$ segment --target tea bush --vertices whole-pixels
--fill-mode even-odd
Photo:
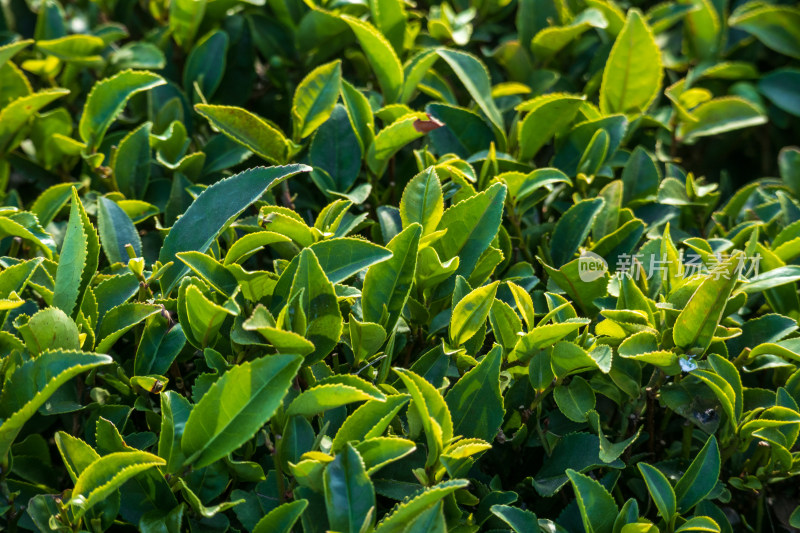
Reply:
[[[444,2],[271,0],[3,0],[0,11],[0,349],[3,386],[0,395],[0,523],[6,531],[200,531],[389,533],[505,531],[593,533],[787,531],[800,527],[800,333],[800,149],[787,146],[800,138],[800,8],[780,1],[672,0],[655,5],[608,0],[485,0]]]

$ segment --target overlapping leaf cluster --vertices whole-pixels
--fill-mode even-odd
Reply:
[[[0,5],[0,475],[0,524],[9,530],[68,531],[426,532],[529,531],[597,533],[779,531],[800,527],[800,332],[800,149],[789,146],[800,137],[800,10],[789,2],[682,0],[653,5],[602,0],[485,0],[414,4],[400,0],[338,1],[261,0],[9,1]]]

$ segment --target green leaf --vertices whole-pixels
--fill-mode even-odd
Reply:
[[[744,30],[753,35],[767,47],[783,54],[800,59],[800,10],[796,6],[762,5],[751,3],[736,10],[729,19],[730,26]]]
[[[568,386],[557,386],[553,392],[555,401],[562,414],[572,421],[580,423],[587,421],[587,413],[594,408],[596,404],[596,400],[594,392],[588,382],[579,376],[573,377]]]
[[[73,188],[70,215],[56,273],[56,279],[52,305],[59,308],[67,314],[76,317],[85,293],[97,270],[99,257],[99,238],[87,215],[75,189]]]
[[[264,357],[233,367],[214,382],[193,409],[186,423],[181,443],[181,449],[187,458],[186,462],[199,469],[224,457],[250,439],[263,424],[267,422],[280,404],[303,360],[300,356],[278,354]]]
[[[252,530],[252,533],[290,533],[294,525],[308,506],[308,500],[302,499],[280,505],[268,513],[260,519]]]
[[[449,330],[451,342],[456,346],[461,346],[471,338],[485,323],[494,301],[499,281],[495,282],[472,291],[459,301],[452,313]]]
[[[504,413],[503,400],[500,389],[500,372],[502,360],[502,349],[498,346],[494,346],[480,361],[477,365],[459,379],[446,395],[445,400],[452,415],[453,423],[453,433],[468,438],[477,438],[489,442],[493,441],[503,421]]]
[[[310,135],[329,119],[338,99],[341,88],[341,61],[337,60],[318,67],[309,73],[301,82],[295,91],[292,106],[293,127],[295,140],[299,141]]]
[[[425,76],[438,60],[439,56],[436,48],[425,48],[411,57],[404,65],[404,81],[402,94],[400,99],[400,103],[407,104],[416,93],[416,89]]]
[[[195,110],[226,136],[273,164],[284,164],[289,156],[290,144],[281,131],[261,118],[243,108],[238,107],[204,104],[196,104]]]
[[[54,39],[40,40],[36,42],[36,47],[46,53],[64,61],[76,60],[81,61],[91,61],[95,59],[99,59],[98,53],[105,47],[104,41],[99,37],[92,35],[86,35],[74,34]]]
[[[307,320],[307,326],[304,336],[315,345],[315,351],[306,358],[309,363],[317,362],[329,354],[338,343],[343,326],[343,320],[333,284],[326,277],[313,251],[307,248],[300,252],[289,295],[289,300],[299,296],[301,305]]]
[[[374,524],[376,504],[374,486],[367,475],[364,463],[360,455],[350,444],[346,444],[344,449],[339,452],[331,463],[327,465],[324,474],[324,488],[325,504],[331,529],[345,533],[358,533],[367,529],[372,522]]]
[[[502,139],[500,149],[504,149],[505,128],[503,119],[491,95],[491,81],[488,70],[482,62],[474,56],[465,52],[442,48],[437,50],[440,57],[446,61],[475,102],[494,126]]]
[[[373,140],[374,132],[374,121],[373,112],[369,101],[365,95],[345,80],[342,78],[341,96],[348,115],[354,129],[357,135],[361,149],[364,151],[369,147]]]
[[[758,83],[759,91],[763,94],[777,107],[797,117],[800,117],[800,70],[787,68],[773,71],[760,79]]]
[[[389,514],[378,523],[375,529],[375,533],[403,533],[411,521],[427,510],[434,506],[440,501],[457,490],[466,488],[469,484],[468,480],[458,479],[452,479],[425,489],[407,501],[397,504]]]
[[[676,497],[672,487],[664,474],[654,467],[646,463],[639,462],[637,466],[644,479],[650,494],[658,510],[660,516],[669,524],[677,510]]]
[[[663,75],[663,70],[660,51],[653,34],[640,12],[632,8],[628,13],[625,25],[615,41],[604,70],[600,93],[600,108],[603,113],[640,113],[646,111],[660,91]]]
[[[314,136],[309,152],[309,162],[315,169],[312,177],[323,192],[334,192],[345,193],[351,188],[357,179],[361,170],[363,151],[358,135],[345,107],[338,104],[333,109],[329,119],[322,124]]]
[[[36,93],[27,95],[14,99],[0,111],[0,154],[5,154],[11,151],[19,143],[14,139],[17,133],[38,111],[60,97],[70,94],[68,89],[47,89]]]
[[[410,225],[396,236],[388,243],[387,248],[393,255],[389,260],[374,265],[369,268],[364,279],[361,302],[363,316],[366,321],[381,324],[387,332],[393,331],[409,296],[414,278],[419,241],[421,234],[421,226],[415,223]]]
[[[720,453],[716,438],[712,434],[674,487],[677,500],[677,510],[681,513],[686,513],[701,501],[713,490],[717,483],[720,474],[721,460]]]
[[[533,513],[529,511],[508,505],[493,505],[490,509],[494,515],[507,524],[514,530],[514,533],[526,533],[539,529],[539,521]]]
[[[62,431],[57,431],[54,439],[69,474],[74,483],[85,469],[95,461],[101,457],[92,447],[82,440],[67,433]]]
[[[286,416],[301,416],[310,417],[351,403],[369,400],[384,400],[384,396],[343,383],[322,383],[304,391],[291,402],[286,412]]]
[[[115,75],[97,82],[89,93],[84,106],[79,125],[80,138],[86,143],[88,152],[94,152],[99,147],[108,128],[124,108],[126,103],[134,94],[154,88],[166,83],[163,78],[151,72],[126,70]]]
[[[468,278],[474,269],[480,257],[486,250],[497,234],[501,222],[506,191],[505,184],[495,183],[486,190],[456,204],[445,211],[436,230],[447,230],[443,237],[434,243],[433,247],[444,262],[458,256],[460,262],[455,274]]]
[[[531,50],[536,59],[546,63],[565,47],[591,28],[606,29],[608,23],[602,12],[597,9],[590,8],[583,11],[574,18],[568,26],[553,26],[543,29],[536,34],[531,42]]]
[[[307,248],[313,251],[319,262],[321,267],[329,281],[334,284],[339,284],[361,271],[375,265],[389,260],[393,257],[392,251],[363,239],[343,237],[324,240],[313,244]]]
[[[420,126],[421,122],[427,120],[427,116],[422,113],[410,113],[399,118],[380,131],[375,137],[367,152],[366,163],[371,172],[378,176],[383,176],[390,159],[402,148],[413,141],[425,135],[425,129]]]
[[[186,337],[181,324],[175,324],[171,327],[162,315],[154,316],[147,320],[134,360],[134,375],[165,375],[176,358],[185,345]]]
[[[110,263],[122,263],[127,264],[129,259],[126,249],[126,245],[131,244],[136,257],[142,257],[142,247],[139,235],[129,216],[113,201],[105,197],[99,197],[97,206],[99,238],[104,251]]]
[[[5,458],[13,442],[25,423],[56,391],[59,387],[77,375],[102,365],[111,363],[112,359],[106,355],[73,351],[56,350],[45,352],[37,357],[27,361],[16,368],[6,380],[0,396],[0,416],[3,420],[0,430],[0,457]]]
[[[712,60],[718,55],[720,47],[721,23],[716,4],[709,0],[690,0],[684,4],[690,7],[684,18],[688,49],[692,55],[702,60]]]
[[[151,173],[151,158],[150,135],[152,127],[152,122],[146,122],[129,133],[119,142],[117,150],[113,153],[111,161],[112,179],[117,189],[128,198],[138,199],[143,197],[147,189]]]
[[[111,346],[126,332],[142,321],[155,314],[161,312],[162,307],[158,305],[135,302],[120,305],[109,310],[104,316],[97,329],[96,336],[97,340],[96,349],[100,352],[106,352],[110,350]]]
[[[701,104],[691,112],[698,121],[689,123],[684,122],[679,125],[677,132],[678,138],[683,142],[692,144],[697,138],[715,135],[726,132],[763,124],[767,122],[767,118],[759,107],[749,101],[739,97],[732,96],[728,97],[717,98]]]
[[[32,355],[36,356],[47,350],[80,350],[80,340],[78,328],[74,321],[60,309],[54,307],[50,307],[37,312],[23,323],[22,316],[14,322],[15,327],[24,340],[28,349]]]
[[[380,32],[372,25],[349,15],[342,15],[341,19],[346,22],[355,35],[377,78],[386,104],[391,104],[397,102],[403,87],[403,68],[392,46]]]
[[[375,438],[365,439],[354,446],[363,459],[368,474],[371,475],[389,463],[396,461],[410,454],[417,448],[413,441],[396,437],[373,437]]]
[[[401,0],[370,0],[369,5],[371,17],[377,28],[387,39],[398,54],[402,54],[404,47],[404,41],[406,33],[406,24],[407,14],[405,13],[404,4]]]
[[[72,193],[73,183],[59,183],[48,188],[39,195],[31,207],[30,210],[37,218],[41,227],[46,227],[55,217],[66,204],[71,197]]]
[[[179,252],[177,255],[178,259],[185,264],[196,274],[212,288],[218,292],[221,296],[226,297],[233,295],[237,289],[238,283],[233,274],[211,256],[197,251],[190,251],[186,252]]]
[[[415,412],[417,427],[424,430],[428,445],[428,457],[426,466],[433,465],[443,449],[444,445],[453,438],[453,422],[447,405],[444,399],[436,388],[423,378],[411,371],[405,369],[395,368],[395,371],[403,382],[412,398],[409,410]]]
[[[181,448],[181,439],[183,435],[186,423],[192,410],[192,406],[187,399],[174,391],[165,391],[160,394],[161,418],[161,429],[158,444],[158,455],[166,461],[164,469],[167,473],[173,474],[178,472],[186,460]]]
[[[178,45],[187,48],[192,42],[205,15],[207,0],[176,0],[169,3],[169,31]]]
[[[690,350],[694,353],[702,354],[707,349],[711,342],[715,331],[721,320],[730,295],[737,281],[737,275],[739,264],[743,257],[743,253],[736,253],[727,261],[716,268],[714,273],[708,275],[695,291],[686,305],[677,318],[673,331],[673,338],[676,345],[686,350]]]
[[[432,233],[436,228],[444,212],[442,188],[434,167],[431,167],[411,178],[403,192],[400,204],[400,216],[404,229],[414,223],[418,223],[422,226],[424,236]]]
[[[572,469],[567,469],[566,473],[573,487],[584,527],[586,531],[596,533],[611,533],[615,519],[619,510],[613,498],[601,484],[593,479]]]
[[[526,160],[533,158],[542,147],[552,139],[554,135],[563,132],[574,119],[586,97],[561,93],[554,93],[540,96],[517,106],[518,111],[527,113],[524,119],[518,123],[518,135],[520,151],[519,159]]]
[[[800,527],[800,506],[799,506],[794,509],[794,510],[789,518],[789,522],[792,527]]]
[[[584,199],[570,207],[558,220],[551,236],[550,255],[554,265],[559,268],[572,261],[577,251],[589,234],[595,219],[601,211],[605,201],[601,198]]]
[[[33,39],[27,39],[14,42],[11,42],[0,47],[0,68],[8,61],[13,58],[16,54],[35,42]]]
[[[140,473],[154,467],[164,465],[164,460],[159,457],[143,451],[126,451],[112,453],[99,458],[86,467],[78,477],[69,503],[76,511],[76,515],[80,517],[95,505],[103,501],[128,480]]]
[[[206,35],[195,45],[188,57],[183,73],[183,86],[186,91],[193,95],[195,94],[194,84],[197,84],[202,95],[209,99],[213,96],[222,80],[226,67],[226,56],[228,51],[229,39],[225,31],[217,30]]]
[[[164,272],[161,278],[162,293],[166,295],[170,293],[180,279],[189,269],[177,259],[177,253],[187,251],[196,251],[205,253],[222,231],[227,227],[248,207],[257,200],[268,190],[282,181],[300,172],[307,172],[311,168],[304,165],[290,165],[281,167],[256,167],[222,180],[207,188],[197,197],[184,214],[171,228],[159,253],[159,260],[164,264],[171,262],[175,263]]]
[[[676,533],[685,532],[704,532],[719,533],[721,530],[719,525],[712,518],[705,516],[696,516],[691,518],[675,530]]]
[[[346,443],[352,441],[361,441],[382,435],[399,411],[411,398],[407,395],[392,395],[386,397],[386,401],[374,400],[369,400],[353,412],[344,422],[335,435],[331,448],[334,453],[343,449]]]

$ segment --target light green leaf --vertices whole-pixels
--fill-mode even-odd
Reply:
[[[310,417],[351,403],[369,400],[384,400],[385,396],[376,394],[342,383],[322,383],[304,391],[293,400],[286,411],[287,416],[301,416]]]
[[[332,445],[332,451],[337,452],[344,448],[345,443],[352,441],[360,441],[381,436],[400,410],[411,398],[407,395],[392,395],[386,397],[386,401],[374,400],[368,401],[353,412],[344,422],[335,435]]]
[[[521,112],[527,112],[525,118],[518,123],[518,139],[520,150],[519,159],[528,160],[534,157],[539,150],[557,134],[562,133],[575,118],[581,106],[585,100],[585,96],[580,96],[563,93],[553,93],[551,94],[543,95],[518,105],[516,109]]]
[[[635,9],[631,9],[628,13],[625,25],[615,41],[604,70],[600,93],[600,108],[603,113],[640,113],[646,111],[660,91],[663,75],[661,54],[652,32],[641,13]]]
[[[320,360],[331,352],[339,340],[343,326],[343,320],[333,284],[326,277],[313,251],[307,248],[300,253],[289,294],[290,300],[299,294],[300,302],[307,320],[307,328],[304,336],[315,345],[315,351],[307,357],[307,362],[312,363]]]
[[[486,250],[497,234],[501,222],[506,191],[505,184],[495,183],[486,190],[456,204],[445,211],[436,230],[447,230],[443,237],[434,243],[433,247],[443,262],[456,257],[460,258],[456,273],[466,278],[472,273],[480,257]]]
[[[341,19],[347,23],[355,35],[377,78],[386,104],[391,104],[397,102],[403,87],[403,68],[392,46],[380,32],[369,23],[348,15],[342,15]]]
[[[181,448],[189,463],[198,468],[208,465],[224,457],[250,439],[263,424],[267,422],[280,404],[300,366],[302,356],[277,354],[243,363],[230,369],[213,383],[193,409],[187,421],[181,441]]]
[[[675,344],[685,350],[690,350],[694,353],[701,354],[707,349],[720,322],[729,297],[737,281],[737,269],[742,258],[742,252],[735,254],[727,261],[716,268],[715,273],[709,274],[695,291],[686,305],[677,318],[673,331],[673,337]]]
[[[93,152],[99,147],[108,128],[124,108],[126,103],[135,94],[167,83],[163,78],[151,72],[126,70],[111,77],[103,79],[95,83],[86,100],[79,124],[79,131],[81,139],[86,143],[88,152]]]
[[[471,338],[485,323],[494,301],[499,281],[495,282],[472,291],[459,301],[452,313],[449,331],[451,342],[456,346],[461,346]]]
[[[443,448],[453,437],[453,422],[447,405],[444,399],[436,388],[423,378],[410,370],[395,368],[395,371],[403,382],[412,398],[409,410],[415,413],[417,427],[424,430],[428,445],[428,458],[425,466],[431,466],[435,463]]]
[[[341,88],[341,61],[337,60],[318,67],[309,73],[301,82],[295,91],[292,106],[293,127],[294,131],[293,137],[297,142],[310,135],[330,117],[338,99]]]
[[[328,239],[315,243],[308,247],[313,251],[319,262],[322,269],[331,283],[338,284],[343,282],[357,273],[374,265],[389,260],[393,257],[392,252],[383,247],[360,238],[338,238]]]
[[[401,533],[405,531],[408,524],[422,513],[434,506],[440,501],[457,490],[466,488],[469,484],[468,480],[454,479],[430,487],[419,493],[411,499],[397,504],[389,514],[378,523],[375,529],[375,533]]]
[[[442,188],[434,167],[431,167],[418,174],[409,181],[403,192],[400,204],[400,216],[404,229],[413,223],[419,223],[423,229],[423,235],[428,235],[435,230],[444,212]]]
[[[154,467],[164,465],[165,461],[159,457],[143,451],[126,451],[112,453],[101,457],[92,463],[79,475],[72,493],[72,497],[69,503],[75,510],[78,517],[82,516],[86,511],[107,498],[127,481],[142,472]]]
[[[97,270],[99,258],[99,238],[87,215],[75,189],[73,188],[70,215],[58,263],[52,305],[59,308],[67,314],[76,317],[85,293]]]
[[[0,430],[0,457],[5,458],[13,442],[25,423],[56,391],[59,387],[77,375],[102,365],[111,363],[112,359],[106,355],[74,351],[55,350],[46,352],[18,366],[6,380],[0,396],[0,416],[3,420]]]
[[[367,152],[366,161],[371,172],[378,176],[382,176],[386,169],[388,162],[398,151],[411,142],[425,135],[426,131],[420,126],[420,122],[428,120],[424,113],[413,113],[402,116],[380,131],[375,137]]]
[[[55,100],[70,93],[68,89],[47,89],[39,92],[19,97],[14,99],[0,111],[0,154],[6,154],[16,147],[18,143],[15,137],[21,127],[27,123],[38,111]]]
[[[308,500],[300,499],[280,505],[268,513],[260,519],[252,530],[252,533],[290,533],[294,525],[308,506]]]
[[[204,104],[196,104],[195,110],[226,136],[273,164],[286,164],[290,149],[289,142],[281,131],[258,116],[240,107]]]

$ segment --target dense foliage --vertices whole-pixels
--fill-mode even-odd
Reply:
[[[786,531],[800,527],[800,296],[800,148],[785,147],[800,138],[800,8],[779,1],[671,0],[655,5],[608,0],[458,0],[430,5],[399,0],[78,0],[5,0],[0,3],[0,376],[0,527],[12,531],[200,531],[389,533],[503,531],[592,533]]]

